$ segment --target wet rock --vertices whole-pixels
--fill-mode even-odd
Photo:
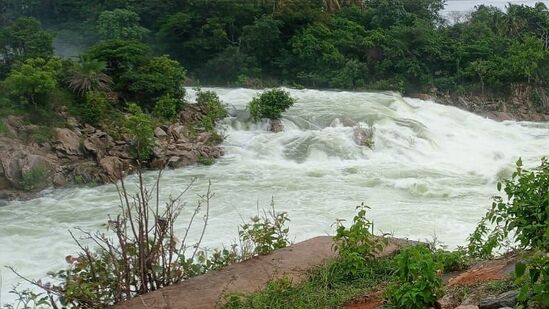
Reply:
[[[154,129],[154,133],[155,137],[162,139],[164,139],[168,137],[168,135],[162,128],[158,127]]]
[[[60,173],[56,173],[58,174],[55,174],[52,181],[54,186],[55,187],[57,188],[65,186],[65,185],[67,181],[64,175]]]
[[[375,130],[372,128],[363,128],[359,126],[358,126],[353,129],[353,139],[357,145],[362,146],[366,146],[370,148],[373,148],[374,144],[374,134]]]
[[[113,181],[122,177],[126,165],[124,163],[121,159],[117,157],[110,156],[102,159],[101,159],[99,163],[107,175],[110,180]]]
[[[38,190],[46,188],[49,184],[49,179],[51,171],[55,169],[55,165],[48,157],[28,153],[21,151],[17,151],[9,153],[1,153],[0,156],[3,177],[15,188],[27,190]],[[25,179],[25,175],[29,175],[29,178]]]
[[[196,142],[202,143],[206,143],[211,139],[212,135],[212,133],[208,132],[200,132],[196,137]]]
[[[77,156],[82,154],[80,146],[80,137],[74,132],[68,129],[64,128],[57,128],[54,130],[55,138],[55,149],[64,153],[68,155],[72,155]]]
[[[282,121],[283,120],[277,119],[270,121],[270,131],[276,133],[285,131],[284,130],[284,125]]]
[[[518,290],[513,290],[501,294],[497,296],[493,297],[489,297],[481,300],[479,306],[480,309],[498,309],[504,307],[514,307],[516,304],[518,294]]]

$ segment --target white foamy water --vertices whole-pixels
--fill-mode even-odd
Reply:
[[[538,164],[540,156],[549,155],[549,123],[506,122],[500,123],[451,107],[420,100],[404,98],[392,93],[362,93],[307,90],[289,90],[298,103],[283,115],[286,132],[270,133],[262,126],[248,123],[245,106],[258,91],[245,89],[214,89],[229,106],[232,116],[225,120],[227,138],[223,145],[227,154],[211,166],[194,166],[165,172],[162,182],[163,194],[176,193],[194,177],[198,178],[197,186],[187,196],[190,203],[196,199],[196,194],[205,192],[210,178],[215,192],[204,245],[211,248],[236,240],[238,224],[256,213],[256,205],[267,207],[273,195],[278,210],[288,212],[291,219],[290,232],[295,241],[332,233],[332,225],[337,218],[353,218],[355,206],[363,202],[373,207],[369,215],[374,219],[376,228],[403,237],[420,240],[431,239],[435,233],[442,242],[454,247],[463,243],[489,205],[498,180],[510,174],[519,155],[529,167]],[[64,267],[64,256],[76,252],[67,230],[78,226],[93,231],[101,228],[107,216],[117,214],[117,193],[113,184],[94,187],[78,187],[46,192],[40,198],[23,202],[15,201],[0,209],[0,265],[13,265],[23,274],[32,278],[42,278],[47,271]],[[376,129],[374,150],[356,145],[352,140],[353,128],[340,125],[351,120]],[[10,272],[2,268],[2,299],[5,303],[11,297],[6,293],[17,280]],[[183,231],[191,206],[180,220],[179,231]],[[152,183],[155,173],[148,173],[147,177]]]

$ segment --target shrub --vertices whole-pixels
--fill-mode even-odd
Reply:
[[[491,208],[480,222],[475,230],[468,238],[469,242],[468,249],[471,256],[486,257],[492,255],[493,250],[502,247],[504,242],[511,234],[521,249],[536,248],[546,251],[549,249],[549,211],[549,164],[546,158],[542,158],[540,167],[535,170],[531,171],[522,168],[522,162],[520,158],[516,163],[516,170],[510,179],[498,183],[497,188],[499,192],[503,191],[507,196],[506,200],[500,196],[494,196]]]
[[[178,100],[168,95],[165,95],[157,99],[153,111],[153,115],[168,120],[170,120],[176,117],[181,104]]]
[[[99,125],[100,121],[103,119],[109,108],[109,100],[105,93],[93,91],[90,91],[85,94],[85,104],[80,104],[75,108],[75,112],[82,122],[95,126]]]
[[[347,269],[350,276],[356,276],[364,266],[367,261],[373,260],[378,253],[382,251],[386,243],[386,239],[376,237],[373,233],[373,223],[366,218],[366,209],[370,208],[363,203],[355,208],[359,211],[353,219],[353,223],[348,229],[343,225],[341,220],[336,221],[336,234],[334,237],[334,248],[342,259],[344,268]]]
[[[141,111],[140,107],[133,103],[130,104],[128,109],[130,113],[126,120],[125,127],[133,137],[132,143],[135,159],[142,161],[146,161],[151,157],[154,144],[154,130],[151,117]]]
[[[21,187],[26,191],[31,191],[39,189],[43,186],[46,179],[49,175],[50,171],[47,167],[38,166],[33,168],[28,171],[22,173],[20,183]]]
[[[519,304],[516,308],[520,309],[527,308],[549,308],[549,256],[541,252],[536,252],[534,255],[523,261],[517,263],[515,269],[515,284],[520,286],[519,295],[517,297]]]
[[[197,94],[196,104],[204,111],[200,124],[205,130],[210,131],[214,131],[216,123],[220,120],[224,118],[228,115],[227,111],[225,107],[216,93],[212,91],[202,91],[198,88],[196,88]]]
[[[287,212],[275,212],[274,199],[271,203],[271,210],[268,212],[264,212],[262,216],[258,215],[251,218],[251,223],[247,223],[240,226],[239,234],[241,241],[244,245],[243,254],[252,256],[259,255],[266,255],[278,249],[284,248],[290,244],[288,237],[289,228],[286,225],[289,220]]]
[[[417,246],[409,247],[402,250],[395,258],[395,262],[398,267],[396,273],[397,280],[385,290],[385,297],[391,307],[396,308],[418,309],[431,307],[435,303],[442,292],[442,281],[437,275],[437,269],[441,268],[436,263],[430,250],[424,246],[419,245]]]
[[[292,106],[296,101],[294,98],[292,98],[288,92],[281,89],[272,89],[272,90],[264,92],[260,95],[252,99],[248,106],[250,113],[251,117],[254,121],[258,121],[263,118],[273,119],[279,119],[282,117],[282,113]]]
[[[437,250],[433,252],[433,257],[436,262],[442,266],[441,270],[445,273],[464,270],[469,266],[470,262],[469,258],[464,248],[458,248],[458,250],[454,251]]]

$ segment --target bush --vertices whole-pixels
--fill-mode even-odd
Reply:
[[[90,91],[85,94],[85,104],[82,104],[76,107],[75,112],[82,122],[95,126],[99,125],[100,121],[103,119],[109,108],[109,100],[105,94],[101,92]]]
[[[244,224],[240,226],[239,234],[241,241],[244,245],[244,255],[249,255],[253,256],[260,255],[266,255],[278,249],[284,248],[290,244],[288,237],[289,229],[286,225],[289,220],[287,212],[275,212],[274,199],[271,203],[271,210],[268,212],[264,212],[262,216],[258,215],[251,218],[251,223]]]
[[[252,99],[248,106],[250,113],[251,117],[254,121],[258,121],[263,118],[267,118],[273,120],[282,118],[282,113],[292,106],[296,101],[295,99],[291,97],[289,93],[281,89],[272,89],[272,90],[264,92],[260,95]]]
[[[505,241],[511,234],[521,249],[534,248],[549,251],[549,211],[549,164],[546,158],[542,158],[540,167],[535,170],[531,171],[522,168],[522,162],[519,158],[516,164],[516,170],[510,179],[498,183],[497,188],[499,192],[503,191],[507,196],[506,200],[500,196],[494,196],[492,206],[475,230],[469,237],[468,251],[472,256],[483,257],[491,256],[494,250],[503,247]]]
[[[46,179],[50,174],[50,170],[45,167],[35,167],[26,172],[22,172],[20,183],[21,187],[26,191],[33,191],[42,188]]]
[[[348,272],[350,276],[356,276],[368,261],[373,260],[377,254],[382,251],[386,243],[385,239],[374,236],[372,231],[373,227],[373,223],[366,218],[366,210],[370,208],[363,203],[355,208],[359,211],[353,219],[353,223],[348,229],[343,225],[341,219],[336,222],[336,234],[334,237],[334,248],[338,253],[344,263],[342,265]]]
[[[515,269],[515,284],[521,287],[520,288],[518,298],[519,305],[515,308],[521,309],[526,308],[549,308],[549,257],[546,253],[540,252],[536,252],[534,255],[523,261],[517,263]]]
[[[154,141],[154,129],[151,117],[141,111],[140,107],[133,103],[130,104],[128,109],[130,113],[126,120],[125,127],[133,137],[133,142],[132,144],[135,158],[141,161],[145,161],[149,159],[153,153]]]
[[[417,246],[409,247],[402,250],[395,258],[395,262],[398,268],[396,272],[397,279],[385,292],[386,299],[391,307],[396,308],[418,309],[427,308],[433,306],[442,292],[442,281],[437,275],[437,270],[441,268],[435,261],[431,252],[427,247],[419,245]]]
[[[156,102],[153,111],[154,116],[162,118],[166,120],[171,120],[176,117],[181,104],[178,100],[168,95],[166,95],[159,98]]]
[[[437,250],[433,252],[433,257],[436,262],[442,266],[441,270],[445,273],[464,270],[469,266],[470,262],[469,258],[467,254],[463,248],[459,248],[459,249],[455,251],[451,251]]]
[[[212,91],[202,91],[198,88],[196,88],[197,93],[197,97],[196,101],[198,106],[205,112],[201,119],[200,124],[202,128],[208,131],[214,131],[217,121],[218,121],[224,118],[228,115],[227,111],[225,107],[216,93]]]

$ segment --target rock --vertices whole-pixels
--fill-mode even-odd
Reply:
[[[433,97],[427,94],[423,93],[420,93],[415,96],[415,97],[421,100],[427,100],[425,101],[432,100],[433,100]]]
[[[441,309],[452,309],[459,305],[459,300],[454,297],[452,296],[454,295],[447,294],[437,301],[438,305],[437,307]]]
[[[353,128],[353,138],[356,144],[360,146],[366,146],[370,148],[373,148],[374,144],[374,134],[375,130],[372,128],[363,128],[359,126]]]
[[[107,146],[105,141],[104,141],[100,138],[96,136],[92,136],[84,140],[83,145],[85,150],[94,155],[97,160],[101,160],[105,155],[107,150]]]
[[[455,307],[455,309],[479,309],[479,307],[475,305],[462,305]]]
[[[479,306],[480,309],[498,309],[504,307],[514,307],[516,304],[518,294],[518,290],[513,290],[501,294],[497,296],[493,297],[489,297],[481,300]]]
[[[55,165],[48,157],[28,153],[23,151],[16,151],[9,153],[0,153],[0,159],[3,171],[2,173],[4,177],[13,187],[29,191],[35,191],[43,189],[50,185],[49,179],[52,171],[55,170]]]
[[[100,165],[108,176],[109,180],[113,181],[122,177],[123,174],[125,169],[125,165],[123,161],[119,158],[117,157],[109,156],[100,160]]]
[[[82,154],[80,147],[80,139],[78,135],[74,132],[68,129],[64,128],[57,128],[54,130],[55,136],[55,149],[64,153],[68,155],[75,155],[77,156]]]
[[[60,173],[56,173],[58,174],[55,174],[52,181],[54,186],[57,188],[65,186],[66,182],[66,178]]]
[[[271,120],[270,125],[270,131],[276,133],[285,131],[284,130],[284,125],[282,121],[283,120],[277,119],[273,120]]]
[[[157,138],[164,139],[168,137],[168,135],[162,128],[158,127],[157,126],[154,130],[154,134]]]
[[[212,135],[210,132],[202,132],[196,135],[195,141],[199,143],[206,143],[211,139]]]
[[[19,116],[9,115],[5,120],[6,125],[7,125],[17,130],[21,128],[23,125],[23,117]]]
[[[172,136],[174,140],[178,141],[179,140],[187,141],[189,140],[185,137],[185,133],[186,129],[184,126],[180,125],[173,125],[168,128],[169,135],[171,135]]]
[[[79,123],[77,119],[73,117],[68,117],[66,121],[67,125],[71,127],[72,128],[78,127],[79,125]]]

